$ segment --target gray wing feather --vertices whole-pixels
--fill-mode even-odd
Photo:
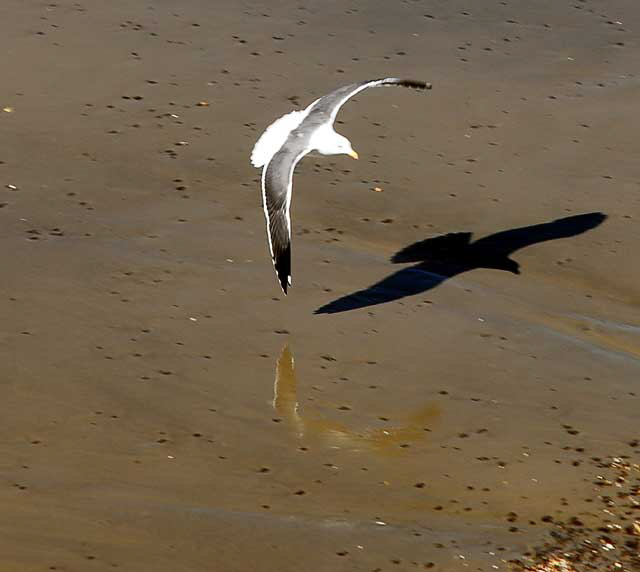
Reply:
[[[286,144],[276,153],[264,168],[262,179],[263,205],[267,226],[267,231],[272,259],[278,279],[285,295],[291,283],[291,233],[290,210],[293,172],[297,163],[307,152],[306,147],[301,145],[302,141],[295,141]]]
[[[343,104],[358,93],[370,87],[387,86],[396,86],[405,87],[422,90],[431,89],[431,84],[422,81],[397,78],[381,78],[379,79],[364,81],[341,87],[322,97],[312,104],[310,112],[303,122],[314,121],[318,121],[318,115],[322,115],[325,121],[334,122],[337,114]]]

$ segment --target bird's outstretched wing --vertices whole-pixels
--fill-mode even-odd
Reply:
[[[381,78],[379,79],[364,81],[341,87],[326,95],[318,99],[309,109],[309,116],[317,114],[322,114],[326,115],[331,124],[335,121],[336,116],[342,105],[351,98],[360,92],[368,88],[373,87],[394,86],[405,87],[420,90],[426,90],[431,89],[431,84],[422,81],[416,80],[396,78]]]
[[[291,283],[291,232],[290,209],[292,190],[292,179],[295,166],[308,150],[289,146],[285,144],[271,159],[263,169],[262,182],[263,205],[267,226],[267,231],[270,250],[277,277],[285,295]]]

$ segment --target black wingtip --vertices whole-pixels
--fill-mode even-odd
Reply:
[[[291,245],[289,244],[286,249],[279,253],[276,260],[274,260],[274,264],[277,276],[284,294],[287,295],[288,289],[291,283]]]
[[[396,85],[403,87],[407,87],[412,89],[423,90],[428,90],[432,89],[432,84],[424,81],[408,79],[399,79],[392,83]]]

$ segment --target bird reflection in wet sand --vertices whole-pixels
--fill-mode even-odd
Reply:
[[[390,260],[394,263],[419,263],[411,267],[400,270],[369,287],[337,299],[317,309],[315,314],[336,313],[380,304],[419,294],[436,287],[445,281],[467,271],[482,268],[501,270],[520,275],[520,265],[509,257],[518,250],[539,243],[579,235],[600,225],[607,217],[604,213],[594,212],[563,218],[540,224],[506,230],[472,241],[472,232],[451,233],[426,239],[410,245],[396,253]]]
[[[406,450],[401,445],[419,441],[425,438],[431,427],[440,415],[440,408],[435,405],[424,406],[408,416],[403,424],[382,429],[378,428],[365,428],[361,430],[352,429],[334,420],[308,417],[300,412],[297,394],[297,381],[294,360],[288,345],[285,345],[277,362],[274,389],[273,407],[279,416],[286,421],[298,438],[319,438],[331,446],[341,448],[349,448],[357,450],[367,450],[388,455],[399,454]]]

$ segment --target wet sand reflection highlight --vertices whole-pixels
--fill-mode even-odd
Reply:
[[[414,443],[425,439],[432,425],[436,423],[441,414],[441,408],[434,404],[427,404],[405,417],[406,421],[402,424],[386,428],[365,428],[360,430],[352,429],[343,424],[332,419],[309,417],[301,413],[298,401],[298,385],[293,356],[287,343],[283,348],[276,365],[273,406],[278,415],[285,420],[299,439],[319,439],[336,448],[350,448],[356,450],[365,450],[384,455],[401,455],[404,451],[402,444]]]

